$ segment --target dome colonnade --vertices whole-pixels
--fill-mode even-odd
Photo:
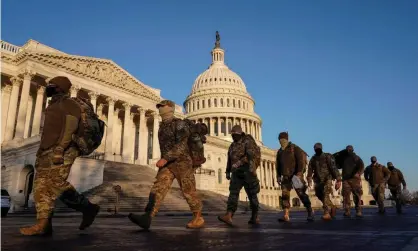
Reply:
[[[194,121],[202,122],[208,125],[211,136],[214,136],[231,140],[230,131],[233,125],[241,125],[244,132],[251,135],[260,143],[262,142],[261,119],[254,111],[255,102],[251,96],[247,91],[243,80],[234,72],[228,68],[224,61],[225,57],[225,52],[220,46],[220,38],[217,32],[217,39],[215,43],[215,48],[211,51],[212,57],[212,62],[207,70],[200,74],[195,81],[191,92],[186,99],[184,103],[187,118]]]

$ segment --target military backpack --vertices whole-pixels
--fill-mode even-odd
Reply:
[[[204,155],[204,145],[206,142],[206,136],[204,136],[208,134],[208,128],[206,124],[198,122],[198,123],[195,122],[188,119],[183,119],[183,120],[187,125],[189,129],[190,133],[188,140],[188,142],[189,152],[192,159],[192,164],[194,168],[199,167],[206,162],[206,159]]]
[[[81,115],[77,132],[73,136],[73,140],[79,149],[81,155],[84,156],[89,155],[100,146],[102,140],[104,135],[104,131],[105,123],[101,120],[98,117],[94,110],[93,106],[89,100],[82,98],[76,97],[70,99],[74,100],[78,104],[81,110]]]
[[[261,162],[261,149],[257,144],[255,140],[251,135],[247,134],[245,136],[250,144],[248,145],[246,145],[246,147],[251,149],[254,154],[254,160],[255,169],[256,169],[260,166]]]

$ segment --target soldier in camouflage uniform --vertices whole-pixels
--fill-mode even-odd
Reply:
[[[51,222],[55,201],[58,197],[69,207],[83,213],[83,219],[79,229],[81,230],[86,228],[92,224],[99,210],[99,206],[91,203],[82,195],[78,193],[72,185],[67,181],[72,165],[79,154],[79,150],[72,140],[72,136],[77,130],[81,114],[81,110],[79,106],[74,100],[70,99],[69,92],[71,85],[70,80],[66,77],[55,77],[49,81],[46,91],[47,97],[51,97],[50,103],[45,112],[45,121],[35,165],[34,194],[34,200],[37,213],[37,223],[32,226],[19,229],[22,235],[48,235],[52,233],[52,226]]]
[[[312,184],[312,176],[315,183],[315,193],[318,198],[323,204],[324,215],[322,216],[323,220],[330,220],[335,217],[336,213],[336,208],[333,204],[329,196],[332,195],[332,181],[337,179],[337,183],[335,185],[335,189],[338,190],[341,186],[341,176],[336,166],[335,161],[332,155],[328,153],[324,153],[322,150],[322,144],[317,142],[314,146],[315,155],[311,159],[309,162],[307,177],[308,183],[311,188]]]
[[[230,192],[227,204],[227,213],[222,216],[218,216],[219,220],[231,226],[232,226],[232,217],[237,209],[240,190],[244,187],[250,202],[250,206],[252,211],[252,216],[248,223],[251,224],[259,224],[258,209],[259,211],[259,203],[257,195],[260,191],[260,187],[256,172],[257,166],[255,166],[254,161],[255,154],[254,147],[258,147],[254,141],[250,140],[239,125],[234,125],[231,130],[232,137],[234,142],[230,146],[228,152],[228,157],[226,171],[226,178],[230,180],[229,190]]]
[[[395,168],[392,162],[388,162],[387,165],[390,172],[391,172],[390,177],[387,183],[388,183],[388,187],[396,203],[397,214],[401,214],[402,212],[402,189],[406,191],[406,182],[404,178],[403,173],[397,168]],[[401,183],[403,187],[401,190]]]
[[[190,208],[193,213],[193,219],[187,225],[188,228],[200,228],[204,226],[204,220],[201,214],[202,208],[202,203],[197,193],[194,173],[195,169],[192,166],[192,160],[188,143],[190,131],[185,121],[174,117],[175,102],[168,100],[162,100],[157,106],[159,113],[162,118],[162,122],[160,126],[158,134],[161,154],[161,159],[155,164],[159,169],[155,182],[150,192],[148,204],[145,209],[146,213],[142,215],[130,214],[129,219],[142,228],[147,229],[150,227],[152,219],[157,213],[160,205],[170,188],[174,179],[176,179]]]
[[[361,182],[361,176],[364,171],[364,164],[362,160],[359,156],[355,154],[353,146],[349,145],[345,149],[341,151],[334,154],[335,159],[339,169],[342,169],[342,178],[343,182],[342,187],[344,214],[345,217],[351,217],[351,195],[352,193],[355,206],[356,213],[356,217],[361,218],[362,216],[361,201],[361,197],[363,193]]]
[[[298,196],[307,210],[308,214],[307,221],[314,221],[314,214],[309,197],[306,193],[307,189],[307,186],[303,176],[304,169],[306,168],[306,156],[301,148],[291,142],[288,141],[288,132],[281,132],[279,135],[279,139],[281,147],[278,151],[276,158],[277,181],[280,187],[281,184],[284,214],[282,218],[278,221],[284,222],[288,222],[290,219],[289,215],[290,203],[290,194],[293,185],[292,180],[293,176],[295,175],[300,179],[303,184],[303,187],[295,190]]]
[[[365,178],[369,183],[372,189],[372,194],[374,198],[378,205],[379,210],[378,211],[379,214],[385,214],[384,203],[385,190],[387,182],[390,178],[391,172],[384,166],[377,162],[377,158],[373,155],[371,158],[371,164],[366,169],[364,173]]]

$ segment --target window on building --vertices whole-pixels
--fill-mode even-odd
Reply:
[[[218,183],[221,184],[222,184],[222,177],[223,173],[222,175],[222,170],[220,167],[218,170]]]

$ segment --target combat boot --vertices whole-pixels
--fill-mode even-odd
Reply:
[[[334,205],[332,208],[331,206],[331,218],[334,219],[336,218],[337,209]]]
[[[258,225],[260,222],[258,215],[258,211],[252,211],[252,215],[250,221],[249,219],[248,224],[254,225]]]
[[[351,216],[351,214],[350,209],[346,208],[345,208],[343,216],[347,218],[350,218]]]
[[[152,214],[147,212],[148,213],[146,213],[142,215],[138,215],[131,213],[128,216],[128,217],[133,223],[146,230],[147,230],[150,228],[152,220]]]
[[[324,212],[323,217],[322,215],[322,219],[325,221],[329,221],[332,220],[331,214],[328,212]]]
[[[311,222],[314,221],[314,212],[312,208],[308,208],[307,211],[308,212],[307,221]]]
[[[203,227],[205,222],[201,214],[201,211],[197,211],[199,212],[193,212],[193,218],[186,226],[187,228],[194,229],[202,228]]]
[[[80,230],[83,230],[89,227],[94,221],[100,209],[100,206],[88,202],[88,204],[86,208],[82,210],[82,212],[83,216],[82,221],[79,227]]]
[[[49,219],[39,219],[36,224],[29,227],[26,227],[20,228],[20,232],[22,235],[29,236],[47,236],[52,234],[52,224],[51,224]]]
[[[356,217],[359,218],[363,218],[362,212],[361,208],[357,208],[356,211]]]
[[[232,221],[233,213],[229,211],[223,216],[218,216],[218,220],[225,223],[230,226],[232,226]]]
[[[289,210],[290,209],[284,209],[284,213],[281,219],[280,217],[278,221],[281,222],[288,222],[290,221]]]

